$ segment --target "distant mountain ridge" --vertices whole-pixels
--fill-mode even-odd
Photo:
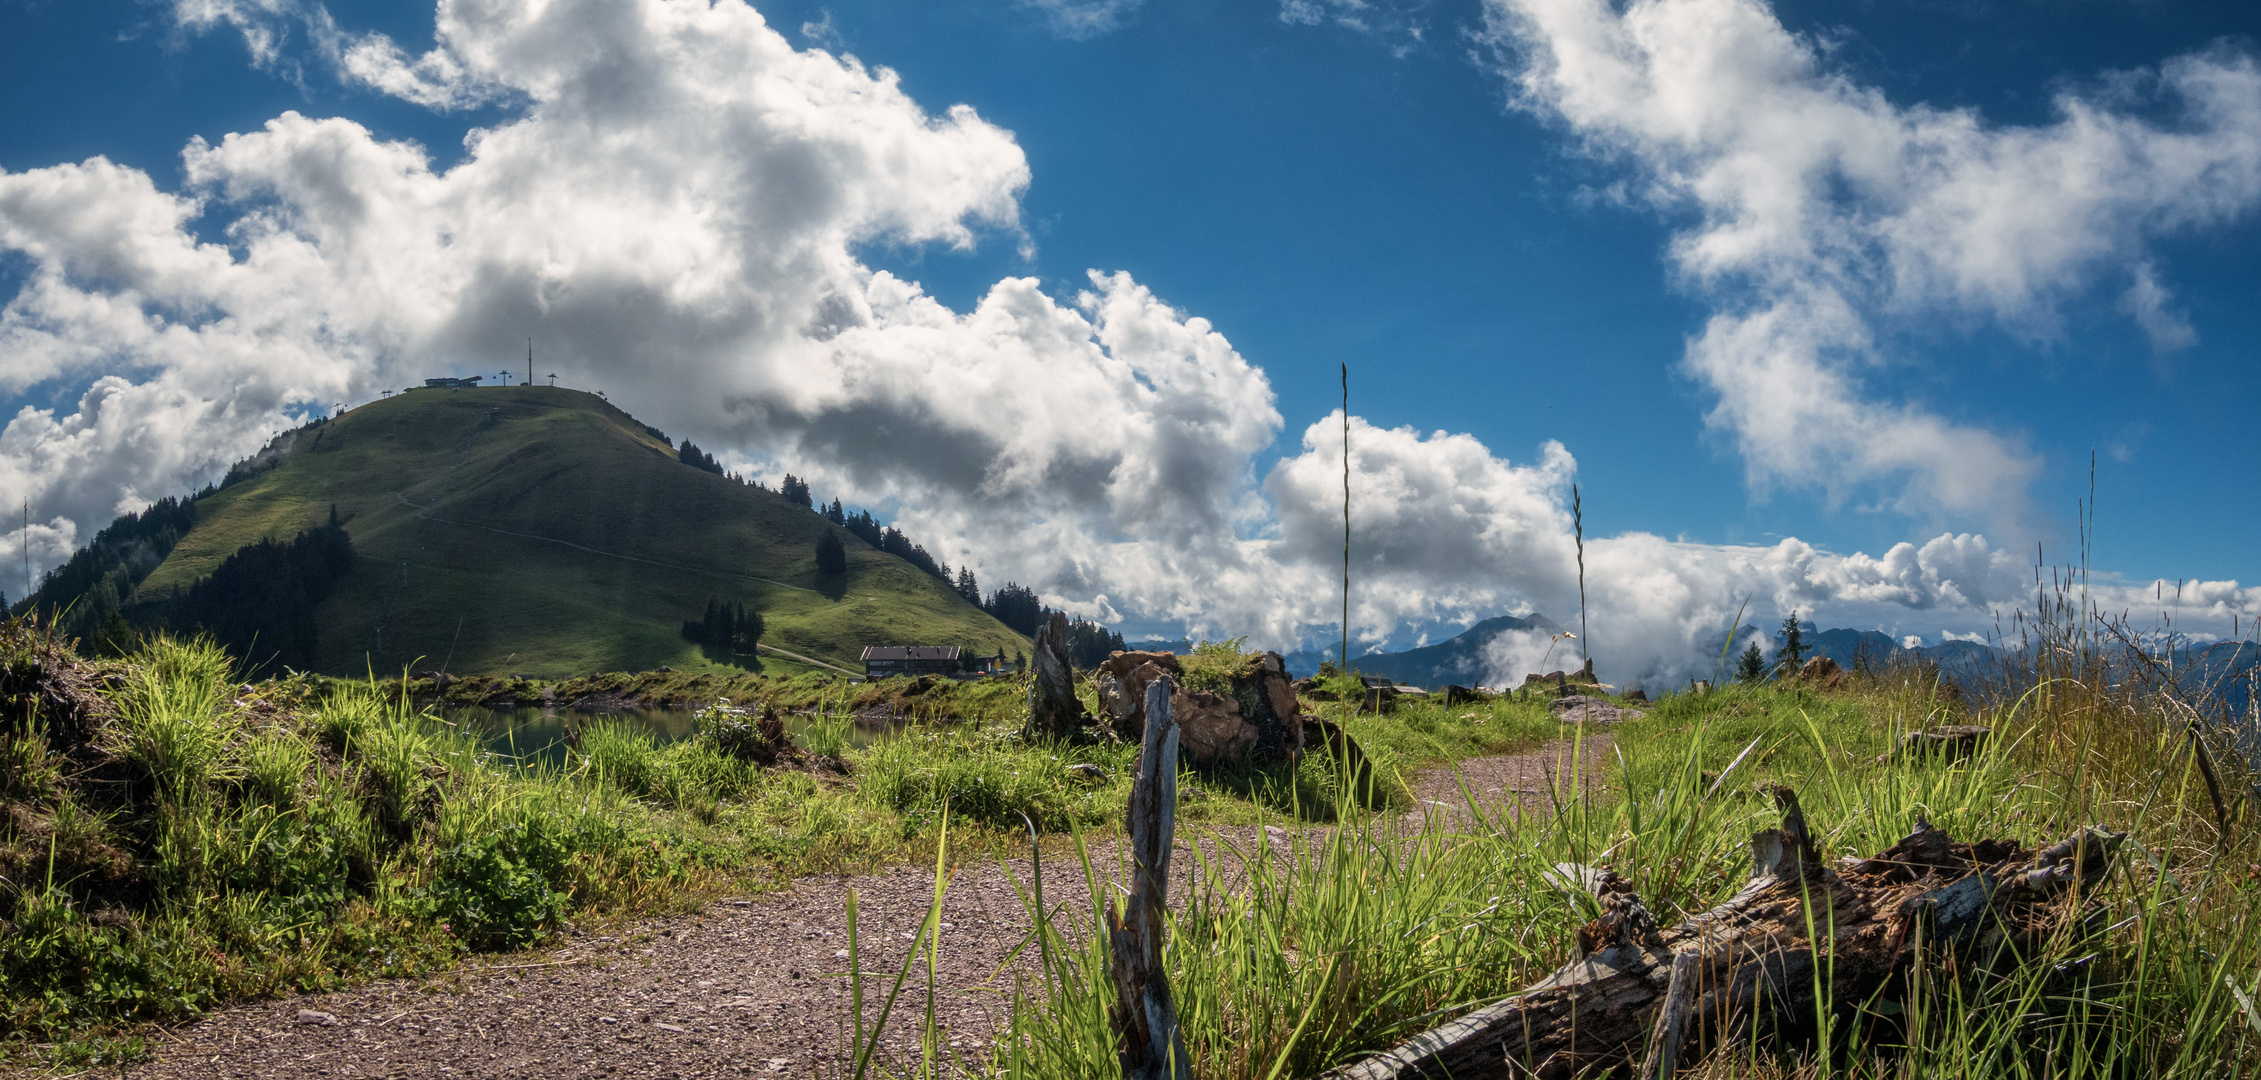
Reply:
[[[1959,680],[1966,680],[1989,673],[1986,669],[2003,655],[1998,648],[1979,642],[1952,640],[1911,650],[1897,640],[1879,631],[1838,628],[1804,634],[1809,656],[1827,657],[1848,670],[1864,666],[1877,666],[1912,657],[1937,664],[1944,675]]]
[[[1562,629],[1543,614],[1525,617],[1501,616],[1479,622],[1445,642],[1394,652],[1372,653],[1352,659],[1351,670],[1428,688],[1454,684],[1475,685],[1497,678],[1487,670],[1486,653],[1500,634],[1515,632],[1552,633]],[[1951,641],[1910,650],[1889,635],[1873,630],[1834,629],[1817,631],[1805,623],[1804,636],[1808,656],[1824,656],[1849,669],[1863,665],[1876,666],[1912,657],[1935,662],[1950,679],[1967,680],[1984,674],[2003,654],[1993,646],[1967,641]],[[1290,672],[1303,677],[1334,656],[1336,651],[1306,649],[1285,655]],[[1184,651],[1184,643],[1156,640],[1137,643],[1138,647]],[[1558,669],[1574,666],[1567,660],[1550,665]],[[1509,673],[1509,679],[1519,683],[1524,673]],[[1576,657],[1574,648],[1563,656]]]
[[[1350,670],[1427,688],[1454,684],[1473,685],[1486,678],[1486,650],[1500,635],[1515,632],[1553,633],[1560,628],[1537,612],[1527,617],[1501,616],[1480,621],[1447,641],[1397,652],[1373,653],[1352,658]],[[1301,650],[1284,657],[1290,673],[1302,678],[1316,671],[1320,663],[1334,658],[1333,650]]]

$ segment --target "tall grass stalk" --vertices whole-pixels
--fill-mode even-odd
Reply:
[[[863,1019],[864,972],[858,926],[858,894],[851,888],[845,898],[850,965],[852,1029],[850,1060],[851,1080],[865,1080],[877,1067],[882,1075],[903,1075],[925,1080],[940,1076],[946,1065],[937,1006],[939,993],[938,957],[941,946],[942,915],[949,879],[947,864],[948,813],[946,809],[938,836],[931,903],[867,1034]],[[925,1007],[920,1032],[920,1058],[906,1071],[889,1070],[880,1059],[881,1037],[911,973],[923,956],[925,963]]]

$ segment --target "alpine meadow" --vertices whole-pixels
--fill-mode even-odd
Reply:
[[[2261,1075],[2261,723],[2261,365],[2261,11],[2205,3],[1833,5],[1797,0],[260,0],[0,4],[0,1075],[137,1077],[805,1077],[814,1080],[2197,1080]]]

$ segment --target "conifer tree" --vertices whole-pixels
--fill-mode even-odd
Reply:
[[[781,483],[780,494],[790,502],[804,509],[813,508],[810,490],[807,482],[788,472]]]
[[[1779,664],[1784,671],[1796,671],[1807,650],[1804,644],[1797,611],[1793,610],[1785,620],[1780,635]]]
[[[1755,639],[1741,655],[1737,671],[1738,681],[1745,683],[1757,683],[1765,677],[1765,658]]]
[[[741,653],[750,654],[754,653],[765,628],[763,618],[759,611],[748,612],[739,604],[736,614],[734,650]]]

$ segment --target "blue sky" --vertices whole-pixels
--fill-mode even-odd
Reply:
[[[1590,537],[1686,541],[1657,556],[1620,548],[1627,574],[1666,564],[1701,590],[1839,611],[1846,622],[1929,636],[1990,624],[2037,542],[2064,559],[2097,452],[2096,563],[2145,595],[2153,578],[2252,582],[2261,525],[2249,478],[2261,470],[2258,232],[2241,98],[2199,109],[2165,71],[2180,58],[2232,75],[2253,65],[2256,16],[2248,6],[2093,2],[1777,4],[1674,0],[1663,15],[1760,31],[1735,71],[1800,50],[1811,68],[1718,109],[1705,133],[1803,93],[1887,125],[1965,113],[1976,134],[1901,151],[2000,162],[2021,132],[2066,132],[2067,100],[2137,132],[2098,180],[2130,193],[2038,223],[2029,237],[2095,234],[2088,249],[2003,270],[1987,245],[1925,253],[1924,235],[1961,236],[1952,198],[1920,196],[1902,173],[1826,175],[1797,228],[1859,236],[1823,253],[1742,255],[1704,271],[1675,246],[1708,235],[1726,204],[1649,185],[1774,148],[1771,137],[1653,132],[1638,101],[1594,104],[1585,86],[1527,81],[1587,20],[1617,28],[1626,11],[1572,1],[1057,3],[757,3],[763,19],[793,49],[822,49],[896,72],[901,95],[932,118],[963,102],[1014,148],[941,223],[855,227],[841,254],[967,314],[1004,279],[1028,277],[1064,311],[1094,271],[1125,274],[1179,319],[1203,319],[1274,396],[1269,424],[1254,403],[1209,455],[1230,465],[1193,498],[1211,523],[1276,551],[1222,555],[1134,520],[1149,500],[1039,490],[999,496],[997,458],[970,464],[983,505],[938,478],[884,481],[885,456],[844,449],[825,421],[866,407],[770,401],[712,416],[574,351],[572,322],[393,337],[370,329],[336,370],[278,380],[258,405],[279,416],[329,394],[349,397],[544,328],[617,402],[758,467],[814,472],[819,488],[883,506],[998,579],[1036,580],[1050,597],[1133,626],[1323,636],[1314,614],[1257,614],[1270,587],[1243,579],[1323,580],[1291,494],[1326,455],[1302,440],[1337,405],[1337,363],[1352,365],[1352,413],[1377,430],[1412,428],[1406,454],[1442,453],[1429,432],[1471,436],[1496,462],[1485,476],[1547,505],[1523,512],[1512,493],[1462,501],[1439,490],[1440,527],[1498,532],[1496,589],[1448,581],[1461,556],[1387,535],[1375,581],[1412,597],[1372,615],[1372,634],[1402,641],[1505,609],[1562,610],[1560,575],[1515,569],[1557,560],[1561,468],[1547,469],[1550,441],[1574,459]],[[380,33],[410,59],[441,45],[476,66],[469,30],[442,41],[429,6],[266,0],[177,5],[0,0],[0,167],[17,176],[98,156],[145,174],[158,193],[204,192],[190,235],[217,244],[269,197],[235,198],[184,168],[183,146],[259,130],[286,112],[351,120],[375,143],[413,140],[439,175],[471,158],[463,136],[562,112],[532,76],[496,68],[472,83],[387,83],[340,58]],[[1814,327],[1842,299],[1858,327],[1810,332],[1851,413],[1783,413],[1828,438],[1834,415],[1909,415],[1910,424],[1803,455],[1803,436],[1766,443],[1777,390],[1732,356],[1700,371],[1690,351],[1712,320],[1773,306]],[[1986,537],[1989,585],[1939,593],[1813,583],[1828,572],[1684,570],[1795,539],[1837,557],[1973,533]],[[257,434],[250,426],[202,452],[154,455],[139,482],[25,451],[14,480],[41,520],[70,517],[82,542],[111,506],[200,480]],[[10,377],[0,393],[66,421],[107,365],[151,385],[121,345]],[[1112,554],[1068,559],[1008,540],[998,528],[1081,517],[1065,537]],[[0,233],[0,297],[66,257]],[[2177,183],[2159,142],[2191,133],[2211,163]],[[1164,590],[1131,579],[1160,572],[1244,584]],[[1647,612],[1629,597],[1622,618],[1680,625],[1694,608]],[[2208,610],[2245,619],[2253,590],[2228,589]],[[1669,47],[1647,60],[1659,86],[1703,72],[1674,74]],[[1745,401],[1747,419],[1713,417],[1722,400]],[[1954,449],[1906,449],[1927,430]],[[1211,393],[1241,376],[1206,368]],[[1953,577],[1928,563],[1902,580]],[[1871,228],[1903,210],[1907,231]]]

